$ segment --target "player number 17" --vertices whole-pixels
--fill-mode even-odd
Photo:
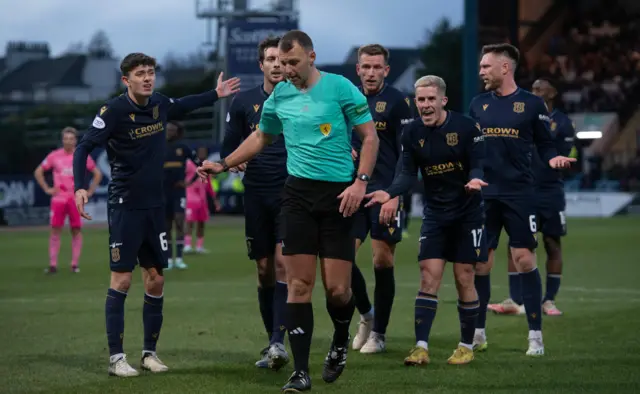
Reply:
[[[471,232],[474,248],[480,248],[482,238],[483,228],[479,228],[477,229],[472,229]]]

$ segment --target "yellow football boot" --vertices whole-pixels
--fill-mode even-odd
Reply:
[[[463,346],[459,345],[454,351],[452,355],[448,359],[448,364],[456,365],[467,364],[474,360],[474,354],[473,350]]]
[[[419,346],[415,346],[411,351],[409,356],[404,359],[404,365],[409,366],[425,365],[430,363],[429,355],[427,350]]]

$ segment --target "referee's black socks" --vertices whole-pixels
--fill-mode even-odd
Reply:
[[[299,371],[309,372],[309,357],[313,330],[314,322],[312,303],[287,303],[288,315],[287,322],[290,345],[294,362],[295,371]]]
[[[349,328],[355,309],[355,300],[352,294],[349,300],[346,304],[339,305],[327,298],[326,307],[334,325],[333,345],[337,347],[347,347],[349,340]]]

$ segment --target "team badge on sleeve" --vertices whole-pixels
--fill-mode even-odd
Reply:
[[[104,129],[106,125],[104,121],[100,116],[96,116],[93,121],[92,124],[93,127],[97,129]]]

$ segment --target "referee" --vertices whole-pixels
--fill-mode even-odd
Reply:
[[[284,35],[279,44],[279,60],[284,68],[287,81],[279,83],[264,104],[258,129],[225,159],[214,163],[205,161],[198,171],[203,176],[219,173],[246,162],[255,156],[279,134],[283,134],[288,155],[287,168],[289,175],[284,187],[281,211],[281,235],[288,285],[288,313],[287,326],[295,370],[282,390],[287,393],[311,390],[308,364],[313,328],[312,290],[315,283],[317,260],[319,256],[327,302],[326,306],[335,328],[331,347],[325,360],[322,377],[325,382],[334,382],[345,368],[349,338],[349,327],[355,307],[350,287],[352,264],[355,255],[351,216],[359,207],[376,160],[379,142],[365,96],[347,79],[339,75],[318,71],[315,66],[316,56],[311,38],[305,32],[294,30]],[[359,134],[363,142],[360,155],[360,164],[354,181],[354,166],[351,154],[351,138],[352,128]]]

